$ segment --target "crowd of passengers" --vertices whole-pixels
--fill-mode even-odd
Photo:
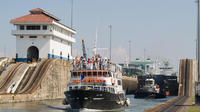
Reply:
[[[79,57],[75,57],[75,59],[73,61],[73,69],[77,70],[81,69],[85,69],[98,70],[108,70],[110,66],[110,60],[106,58],[102,58],[102,57],[98,55],[96,56],[95,56],[91,58],[85,59],[85,58],[81,56],[79,59]]]

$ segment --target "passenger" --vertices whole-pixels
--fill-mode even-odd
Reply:
[[[79,62],[79,68],[82,69],[83,67],[83,57],[81,55]]]
[[[99,66],[100,70],[102,70],[102,59],[100,57]]]
[[[105,61],[105,69],[108,70],[108,63],[106,58]]]
[[[92,61],[93,65],[93,69],[96,69],[95,64],[95,60],[94,57]]]
[[[105,70],[105,59],[102,59],[102,70]]]
[[[83,67],[83,69],[87,69],[86,68],[87,63],[84,57],[82,61]]]
[[[107,63],[108,68],[106,69],[110,69],[111,66],[109,65],[111,64],[109,59],[108,58]]]

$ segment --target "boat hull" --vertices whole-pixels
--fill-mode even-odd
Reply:
[[[107,92],[98,91],[94,91],[78,90],[72,90],[70,91],[66,91],[65,94],[67,98],[66,100],[67,100],[70,105],[72,109],[78,109],[85,108],[89,109],[106,110],[122,110],[127,106],[125,102],[126,100],[125,95],[123,94],[115,94]]]
[[[142,89],[138,89],[135,93],[135,96],[133,97],[138,98],[156,98],[154,99],[161,98],[166,98],[166,95],[161,93],[158,93],[151,89],[144,88],[140,88]]]

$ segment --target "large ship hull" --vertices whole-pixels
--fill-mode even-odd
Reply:
[[[79,90],[73,90],[69,91],[66,91],[65,94],[67,98],[67,101],[70,105],[72,109],[78,109],[85,108],[89,109],[106,110],[121,110],[128,105],[125,104],[126,99],[124,95],[125,94],[115,94],[107,92],[100,91],[96,91],[92,90],[93,91]]]

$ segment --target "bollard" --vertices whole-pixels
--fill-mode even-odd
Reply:
[[[198,104],[199,106],[200,102],[200,82],[196,82],[195,87],[195,104]]]

